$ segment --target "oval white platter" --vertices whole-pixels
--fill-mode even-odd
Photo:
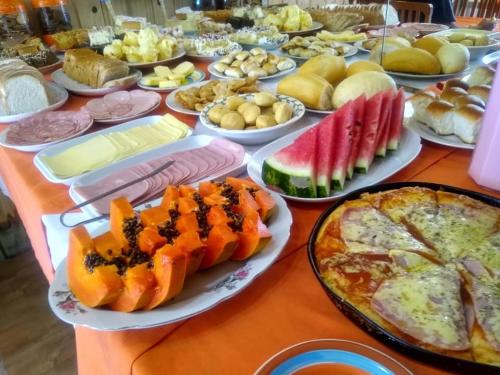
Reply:
[[[288,74],[292,72],[296,69],[296,64],[295,60],[291,59],[294,65],[292,68],[282,71],[275,73],[275,74],[263,77],[258,77],[258,80],[267,80],[283,76]],[[233,79],[237,77],[231,77],[224,75],[226,74],[221,73],[214,69],[214,65],[218,62],[216,61],[208,65],[208,72],[212,75],[219,78],[228,79]]]
[[[162,88],[154,86],[150,86],[142,83],[145,77],[141,78],[137,85],[142,89],[161,93],[170,92],[179,88],[183,88],[194,83],[203,81],[205,78],[205,73],[201,70],[196,69],[191,75],[187,77],[187,83],[176,87],[166,88]]]
[[[72,93],[79,95],[86,96],[102,96],[109,93],[122,90],[125,90],[134,85],[141,79],[142,75],[141,71],[135,70],[137,71],[131,70],[130,80],[124,84],[118,84],[110,87],[94,88],[84,84],[78,82],[70,78],[65,74],[61,68],[55,71],[51,74],[52,80]]]
[[[208,310],[241,292],[274,263],[289,239],[292,217],[286,203],[278,194],[270,192],[276,203],[276,211],[267,224],[272,236],[270,240],[258,254],[245,261],[239,262],[229,261],[218,265],[208,270],[191,275],[186,281],[183,290],[179,296],[165,305],[150,311],[138,311],[131,313],[116,312],[111,310],[89,308],[80,303],[69,290],[67,283],[67,268],[65,259],[57,268],[54,280],[50,286],[48,296],[50,307],[58,318],[70,324],[83,326],[98,330],[112,331],[153,327],[172,323],[189,318]],[[110,227],[107,222],[95,230],[89,233],[94,237],[103,233]]]
[[[347,181],[343,191],[339,191],[329,197],[319,198],[307,198],[291,196],[284,194],[280,194],[286,198],[295,201],[313,203],[318,202],[329,202],[344,196],[357,189],[375,184],[391,176],[409,164],[417,157],[421,150],[421,144],[419,135],[411,130],[403,128],[400,143],[397,151],[391,152],[384,158],[375,158],[367,174],[362,174],[356,173],[351,181]],[[311,128],[308,127],[282,137],[258,150],[252,157],[247,166],[247,172],[252,179],[261,186],[269,188],[262,179],[262,168],[264,161],[274,153],[289,145],[300,135]]]
[[[465,75],[469,73],[471,69],[470,66],[460,72],[444,74],[417,74],[398,72],[386,71],[386,73],[392,76],[404,78],[419,79],[423,80],[428,79],[441,79],[441,80],[457,76],[460,76]]]
[[[305,30],[291,31],[281,31],[281,33],[288,34],[290,38],[294,37],[295,36],[299,36],[314,33],[312,32],[318,31],[322,29],[324,25],[321,23],[313,20],[311,28]]]
[[[364,48],[362,43],[365,41],[356,41],[354,44],[355,47],[360,51],[367,53],[371,53],[371,50]]]
[[[200,114],[200,124],[204,127],[218,134],[235,142],[245,145],[253,145],[265,143],[280,137],[289,132],[293,125],[299,121],[305,115],[305,107],[301,102],[294,98],[285,95],[275,94],[279,101],[288,103],[293,108],[293,117],[289,120],[283,123],[268,128],[249,130],[231,130],[225,129],[211,122],[208,116],[208,112],[216,105],[225,103],[227,98],[217,100],[207,105]],[[242,94],[238,95],[246,100],[253,100],[254,94]]]
[[[143,117],[157,109],[161,103],[161,95],[159,99],[157,102],[154,106],[147,110],[143,112],[126,117],[119,118],[103,119],[96,119],[94,120],[96,123],[108,125],[115,125],[120,124]]]
[[[0,112],[0,123],[7,123],[16,122],[21,120],[26,119],[38,114],[49,111],[53,111],[63,106],[67,101],[69,96],[68,92],[65,88],[61,87],[55,83],[51,82],[46,82],[47,94],[49,98],[49,103],[52,103],[47,107],[37,111],[18,114],[12,115],[5,115]]]
[[[347,58],[356,55],[358,52],[358,48],[355,46],[351,45],[347,43],[343,43],[337,42],[338,46],[343,46],[348,48],[348,51],[343,55],[338,55],[345,58]],[[293,59],[298,62],[302,64],[303,63],[312,58],[310,57],[304,57],[291,55],[286,52],[280,50],[280,55]]]
[[[410,129],[417,133],[421,138],[434,143],[442,145],[456,148],[472,150],[475,148],[475,144],[467,144],[460,140],[460,138],[455,135],[440,135],[435,132],[430,128],[424,124],[417,121],[412,118],[407,121],[406,126]]]
[[[15,149],[22,152],[38,152],[48,147],[61,142],[65,141],[69,139],[74,138],[86,132],[93,124],[94,120],[92,118],[88,125],[83,128],[78,132],[69,136],[55,141],[42,144],[26,145],[19,145],[11,144],[7,142],[7,135],[9,128],[6,129],[0,133],[0,145],[9,148]]]
[[[34,163],[37,168],[46,179],[51,182],[64,184],[69,186],[75,180],[79,177],[89,172],[84,173],[80,175],[64,178],[59,177],[53,173],[51,169],[47,166],[43,160],[44,157],[56,155],[71,147],[84,142],[98,135],[111,133],[145,125],[157,122],[163,117],[161,116],[147,116],[118,125],[75,138],[53,145],[37,153],[33,160]],[[190,128],[184,138],[188,138],[192,133],[192,130]],[[126,160],[134,156],[141,154],[141,151],[122,160]],[[106,165],[112,165],[120,161],[119,160]],[[93,170],[95,171],[105,167],[105,166]],[[162,147],[163,145],[157,147]]]
[[[154,66],[164,65],[168,64],[181,58],[186,55],[186,52],[182,49],[178,50],[177,50],[175,54],[170,58],[153,62],[133,63],[127,63],[131,68],[142,69],[146,69],[156,67]]]

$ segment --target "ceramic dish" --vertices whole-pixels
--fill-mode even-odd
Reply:
[[[466,69],[460,72],[455,73],[451,73],[445,74],[446,73],[438,74],[420,74],[406,73],[400,72],[386,71],[386,73],[395,77],[407,78],[414,79],[423,80],[430,79],[434,79],[444,80],[448,78],[465,75],[469,73],[471,69],[470,64]]]
[[[404,375],[412,375],[410,371],[400,363],[386,354],[367,345],[347,340],[333,339],[321,339],[303,342],[289,347],[279,352],[266,361],[255,373],[255,375],[278,375],[293,374],[302,370],[308,370],[310,374],[358,374],[385,375],[393,374]],[[347,373],[347,369],[352,370]]]
[[[130,313],[123,313],[110,310],[89,308],[80,303],[69,290],[67,283],[66,259],[59,265],[48,293],[49,304],[52,310],[58,318],[70,324],[84,326],[97,330],[112,331],[148,328],[172,323],[189,318],[206,311],[241,292],[274,263],[289,239],[292,216],[284,200],[277,194],[271,193],[276,203],[276,211],[269,221],[268,227],[273,237],[258,254],[243,262],[228,261],[203,272],[197,272],[188,278],[180,295],[167,304],[150,311],[141,311]],[[89,234],[94,237],[108,230],[110,224],[106,223]],[[160,204],[158,200],[151,204]]]
[[[176,52],[175,55],[170,58],[153,62],[143,63],[130,63],[129,61],[128,65],[132,68],[139,69],[147,69],[152,68],[156,66],[162,65],[166,65],[179,59],[186,55],[185,51],[181,49]]]
[[[90,121],[86,124],[81,127],[79,131],[67,136],[50,142],[37,144],[23,145],[12,144],[8,143],[7,138],[7,134],[10,128],[8,127],[0,133],[0,145],[9,148],[15,149],[22,152],[37,152],[57,143],[59,143],[69,139],[74,138],[86,132],[93,124],[93,120],[89,114]],[[37,117],[43,118],[48,115],[54,114],[58,112],[43,112],[45,113],[38,114]]]
[[[271,141],[282,136],[290,131],[290,126],[292,125],[301,119],[305,113],[305,107],[301,102],[294,98],[282,95],[276,94],[279,101],[286,102],[293,108],[293,115],[291,119],[283,123],[268,128],[248,130],[230,130],[224,129],[211,122],[208,117],[208,113],[216,104],[224,104],[228,98],[218,100],[206,106],[200,114],[200,125],[213,131],[219,135],[241,144],[255,145]],[[246,100],[252,100],[255,94],[241,94],[243,95],[238,95]]]
[[[294,37],[295,36],[302,36],[312,34],[316,32],[321,30],[323,28],[323,24],[319,22],[315,21],[313,21],[311,28],[305,30],[291,31],[281,31],[282,33],[287,34],[289,35],[290,39]]]
[[[43,109],[37,111],[18,114],[12,115],[5,115],[0,112],[0,123],[9,123],[18,121],[29,118],[41,113],[58,109],[64,105],[68,99],[69,95],[66,89],[52,82],[46,82],[47,93],[49,100],[50,105]]]
[[[197,116],[201,113],[200,112],[183,107],[182,105],[175,100],[175,96],[177,92],[188,89],[192,87],[199,87],[205,85],[210,81],[206,81],[202,81],[187,85],[177,89],[169,93],[165,101],[167,107],[177,112],[190,115]]]
[[[343,43],[337,42],[338,46],[343,46],[347,48],[349,50],[343,55],[338,55],[347,58],[356,55],[358,52],[358,48],[355,46],[351,45],[347,43]],[[312,57],[304,57],[291,55],[285,52],[280,50],[280,55],[290,58],[301,64],[305,62],[311,58]]]
[[[51,74],[52,80],[72,93],[79,95],[86,96],[102,96],[109,93],[117,91],[124,90],[134,85],[141,79],[142,75],[141,71],[135,70],[131,70],[130,80],[129,78],[126,83],[122,84],[113,85],[109,87],[93,88],[87,85],[78,82],[70,78],[64,73],[62,69],[58,69]],[[111,80],[108,84],[112,83]]]
[[[306,107],[306,111],[312,113],[323,115],[328,115],[334,112],[334,110],[322,110],[314,109]]]
[[[60,60],[56,62],[55,63],[38,68],[39,71],[43,74],[47,74],[52,72],[62,67],[64,62],[61,60]]]
[[[220,55],[213,56],[201,55],[191,52],[188,52],[186,55],[189,59],[198,62],[213,62],[218,60],[225,56],[224,55],[220,56]],[[231,51],[232,52],[239,52],[243,50],[243,49],[240,44],[239,47]]]
[[[370,168],[368,174],[356,174],[354,178],[347,182],[343,191],[338,191],[334,194],[328,197],[320,198],[307,198],[292,196],[281,194],[285,198],[295,201],[312,203],[319,202],[330,202],[347,195],[351,192],[363,187],[374,185],[388,178],[408,165],[417,157],[421,150],[420,138],[414,131],[407,129],[403,129],[399,146],[397,151],[393,152],[383,159],[376,158]],[[262,178],[262,168],[264,161],[274,153],[291,144],[300,135],[309,129],[308,127],[285,136],[263,147],[254,153],[248,164],[247,169],[248,174],[255,182],[264,187],[269,188],[264,182]]]
[[[475,144],[468,144],[461,141],[460,138],[454,135],[440,135],[435,132],[430,128],[424,124],[417,121],[413,119],[409,119],[406,124],[406,127],[412,130],[418,134],[421,138],[433,143],[455,148],[472,150],[475,148]]]
[[[341,311],[354,322],[377,339],[406,354],[415,360],[425,361],[434,366],[439,366],[452,373],[469,374],[498,374],[499,367],[475,362],[450,356],[426,349],[411,342],[403,334],[397,335],[378,324],[345,299],[336,293],[324,282],[317,264],[315,249],[316,239],[323,224],[329,217],[332,212],[348,201],[352,201],[360,198],[363,193],[375,193],[407,187],[422,187],[431,189],[435,191],[443,191],[466,196],[495,207],[500,208],[500,200],[482,194],[445,185],[421,182],[403,182],[401,183],[392,183],[366,187],[357,190],[338,200],[331,206],[325,210],[315,224],[308,241],[308,257],[314,273],[327,295],[337,307]]]
[[[264,44],[238,43],[242,46],[243,50],[248,50],[248,51],[254,48],[261,48],[267,51],[271,51],[279,49],[282,44],[278,43],[262,43]]]
[[[139,81],[137,85],[142,89],[146,90],[153,91],[160,93],[170,92],[179,88],[183,88],[194,83],[203,81],[205,78],[205,73],[201,70],[196,69],[195,71],[186,78],[186,83],[176,87],[162,88],[154,86],[147,85],[143,83],[145,76]]]
[[[33,161],[36,167],[47,180],[54,183],[61,183],[67,185],[69,185],[80,176],[76,176],[65,178],[59,177],[43,162],[43,157],[56,155],[71,147],[84,142],[98,135],[120,131],[149,124],[158,122],[163,116],[148,116],[121,124],[113,127],[109,127],[102,130],[65,141],[49,147],[39,152],[35,157]],[[185,138],[189,137],[193,133],[189,129]],[[141,153],[138,153],[121,160],[126,160]],[[113,165],[119,161],[115,161],[107,165]],[[101,169],[102,167],[95,169],[96,170]]]
[[[486,46],[466,46],[470,53],[470,59],[473,60],[481,58],[489,52],[487,51],[493,50],[500,46],[500,39],[496,39],[499,37],[491,37],[490,40],[490,44]],[[470,29],[450,29],[431,34],[431,35],[444,36],[449,36],[454,33],[464,33],[468,35],[472,35],[477,36],[494,34],[490,31]]]
[[[483,64],[488,65],[496,65],[496,64],[500,59],[500,51],[497,51],[490,54],[484,56],[481,61],[482,61]]]
[[[85,200],[79,193],[76,188],[87,185],[91,185],[114,172],[126,169],[138,164],[161,157],[167,156],[181,151],[185,151],[206,146],[216,139],[216,137],[205,135],[194,135],[184,139],[135,156],[129,158],[118,162],[114,164],[86,174],[74,180],[69,190],[69,195],[75,204],[83,203]],[[241,164],[222,174],[216,174],[203,179],[203,180],[222,179],[227,176],[239,176],[246,170],[246,166],[251,156],[246,153]],[[95,206],[90,204],[81,208],[83,212],[92,217],[100,216],[101,214]]]
[[[272,75],[270,75],[263,77],[258,77],[258,80],[267,80],[280,77],[286,75],[290,74],[292,72],[296,69],[296,64],[295,60],[291,59],[294,65],[292,68],[282,71],[280,71]],[[235,77],[231,77],[224,75],[226,74],[221,73],[214,69],[214,65],[218,62],[216,60],[209,65],[208,66],[208,71],[211,75],[216,77],[218,78],[229,79],[233,78]]]

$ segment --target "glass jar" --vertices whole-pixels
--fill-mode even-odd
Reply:
[[[0,39],[4,39],[17,37],[28,36],[32,34],[32,29],[27,14],[25,6],[21,0],[0,0]]]
[[[33,8],[37,14],[40,21],[41,28],[44,35],[48,35],[63,31],[67,31],[72,29],[71,21],[68,6],[68,0],[32,0],[31,2]]]

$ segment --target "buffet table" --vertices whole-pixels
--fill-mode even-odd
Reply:
[[[416,374],[445,374],[450,373],[433,367],[384,345],[354,324],[333,305],[315,278],[307,257],[307,241],[313,225],[327,204],[310,205],[288,202],[294,221],[289,242],[276,262],[248,288],[235,297],[204,313],[179,323],[150,329],[115,332],[101,332],[79,327],[75,328],[79,374],[136,374],[167,373],[206,374],[225,373],[246,374],[254,371],[273,354],[291,345],[308,340],[324,338],[337,338],[361,342],[383,351],[398,360]],[[0,147],[0,176],[5,182],[30,238],[34,252],[47,278],[52,281],[54,273],[41,216],[59,213],[73,205],[66,186],[53,184],[43,178],[33,164],[33,155]],[[424,181],[451,185],[500,197],[500,193],[488,191],[475,184],[467,173],[472,152],[444,147],[423,141],[422,151],[415,161],[386,181]],[[89,99],[72,95],[63,110],[76,110]],[[176,117],[192,126],[197,121],[195,117],[175,113]],[[170,112],[163,102],[153,114]],[[197,65],[206,71],[206,63]],[[1,131],[7,125],[0,125]]]

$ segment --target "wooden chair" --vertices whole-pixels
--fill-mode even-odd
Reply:
[[[454,0],[454,10],[455,16],[478,17],[485,18],[496,17],[500,17],[500,0],[472,0],[474,1],[466,0]]]

